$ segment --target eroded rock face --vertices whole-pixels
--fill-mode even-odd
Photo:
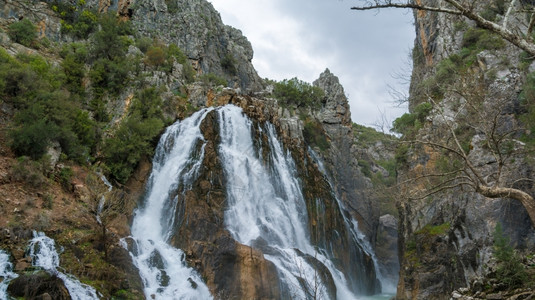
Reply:
[[[333,185],[336,195],[343,203],[354,219],[358,221],[359,228],[366,236],[370,238],[370,242],[374,244],[374,239],[378,224],[378,209],[369,198],[365,196],[364,192],[368,185],[364,176],[360,171],[356,158],[351,156],[354,138],[351,128],[351,116],[347,98],[344,91],[343,87],[339,82],[338,78],[327,69],[320,76],[318,80],[314,81],[314,85],[318,86],[325,91],[326,97],[325,103],[318,115],[318,119],[321,120],[323,129],[330,140],[330,147],[326,153],[322,155],[329,173],[332,177]]]
[[[262,80],[257,74],[251,62],[253,57],[253,49],[247,38],[243,36],[240,30],[224,25],[219,14],[207,0],[178,0],[174,1],[156,0],[105,1],[89,0],[88,5],[103,11],[115,11],[131,20],[135,27],[142,36],[155,37],[168,44],[175,44],[179,46],[193,63],[195,68],[199,74],[213,73],[223,77],[229,81],[231,87],[240,88],[244,91],[259,91],[262,86]]]
[[[454,188],[420,199],[399,199],[400,276],[397,297],[401,299],[449,299],[453,290],[474,286],[489,274],[486,267],[493,255],[493,232],[499,222],[513,245],[520,249],[535,249],[535,231],[523,206],[517,201],[509,199],[488,199],[466,188]],[[498,117],[497,130],[504,132],[518,126],[519,94],[523,87],[525,76],[518,68],[519,49],[507,44],[500,49],[483,51],[477,54],[477,62],[463,79],[468,85],[478,82],[481,99],[479,113],[484,115],[497,104],[505,104]],[[461,47],[463,32],[454,29],[454,24],[463,19],[453,16],[423,12],[416,14],[417,38],[414,48],[422,54],[424,59],[415,60],[413,78],[424,80],[434,75],[434,68],[441,60],[458,51]],[[459,103],[466,100],[458,94],[468,97],[471,90],[465,90],[457,94],[447,91],[416,135],[416,139],[439,140],[450,136],[444,129],[446,120],[455,120],[465,113],[459,109]],[[413,148],[407,155],[407,167],[400,171],[399,181],[414,178],[430,170],[436,170],[442,152],[429,146],[421,145]],[[467,138],[470,150],[469,159],[479,168],[486,178],[490,178],[496,160],[486,148],[481,146],[482,134],[476,131]],[[518,155],[507,169],[505,177],[512,182],[533,173],[533,164],[524,156]],[[422,96],[415,87],[422,82],[413,80],[411,87],[410,109],[421,103]],[[532,195],[535,191],[530,183],[517,186]],[[424,189],[424,185],[408,184],[405,189]],[[470,126],[476,128],[482,120],[470,119]],[[498,57],[507,57],[511,60],[506,65]]]

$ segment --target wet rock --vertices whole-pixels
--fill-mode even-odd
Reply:
[[[7,290],[9,294],[15,297],[23,297],[26,299],[47,299],[70,300],[71,298],[62,280],[54,275],[50,275],[40,271],[39,273],[30,275],[24,274],[14,279],[10,282]]]

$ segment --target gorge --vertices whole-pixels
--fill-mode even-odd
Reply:
[[[62,1],[0,1],[0,249],[0,299],[366,299],[370,297],[408,299],[528,299],[533,296],[535,231],[523,204],[510,198],[488,198],[465,182],[477,176],[487,184],[500,183],[533,195],[533,60],[512,45],[457,15],[415,11],[416,36],[408,113],[393,122],[394,136],[352,123],[347,97],[337,77],[327,68],[312,85],[295,78],[278,82],[260,78],[252,65],[253,48],[239,30],[224,25],[210,3],[204,0]],[[502,1],[491,1],[473,6],[497,20],[506,16]],[[511,0],[510,5],[533,5]]]

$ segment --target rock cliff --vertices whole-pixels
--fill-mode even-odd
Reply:
[[[457,178],[442,186],[431,177],[452,171],[463,163],[453,166],[454,158],[446,164],[443,156],[448,153],[447,149],[434,147],[439,143],[444,144],[455,136],[473,164],[486,180],[492,181],[497,163],[484,141],[492,136],[484,129],[492,126],[504,137],[510,132],[515,131],[513,138],[520,148],[525,145],[519,141],[526,132],[521,130],[523,114],[522,96],[529,70],[525,67],[520,50],[458,16],[421,11],[415,13],[417,36],[413,52],[414,63],[409,104],[412,115],[417,115],[426,104],[431,108],[413,132],[405,131],[405,141],[411,145],[397,147],[405,166],[400,170],[398,182],[408,183],[398,199],[399,217],[400,259],[401,267],[397,299],[450,299],[452,291],[462,288],[473,289],[476,296],[485,297],[483,285],[490,287],[495,271],[494,245],[496,224],[501,224],[512,245],[520,251],[534,253],[535,230],[525,209],[519,201],[505,198],[486,198],[462,183]],[[515,180],[531,177],[533,166],[531,157],[522,151],[511,151],[512,158],[504,167],[504,180],[509,184],[534,195],[532,183],[514,184]],[[496,0],[478,5],[477,11],[493,10],[495,19],[503,18],[503,11],[495,10]],[[427,178],[428,182],[424,184],[416,178]],[[437,5],[442,1],[431,1]],[[483,45],[482,39],[489,43]]]

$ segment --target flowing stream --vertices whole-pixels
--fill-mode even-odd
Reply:
[[[0,251],[0,300],[5,300],[9,299],[7,293],[7,288],[10,281],[18,277],[18,274],[13,272],[13,266],[9,259],[9,255],[5,251],[1,250]]]
[[[59,261],[59,256],[56,250],[54,240],[48,237],[43,232],[34,232],[34,238],[30,240],[29,249],[29,255],[32,260],[32,265],[43,268],[47,272],[60,278],[64,283],[72,299],[76,300],[99,299],[96,290],[91,286],[82,283],[73,276],[72,275],[63,273],[58,270],[60,259]]]
[[[206,109],[194,114],[190,117],[169,127],[162,136],[156,150],[152,170],[147,188],[144,206],[136,210],[132,227],[132,245],[127,245],[127,241],[123,239],[123,246],[129,249],[135,265],[139,270],[144,286],[144,293],[147,298],[166,299],[212,299],[210,292],[197,273],[186,265],[185,256],[182,250],[174,248],[168,244],[176,226],[175,213],[178,203],[177,197],[169,195],[170,191],[186,191],[195,179],[198,170],[204,156],[204,139],[200,131],[199,124],[210,110]],[[199,144],[202,144],[200,152],[196,153]]]
[[[225,176],[227,199],[227,209],[224,215],[225,226],[238,242],[261,249],[268,260],[272,261],[277,268],[284,298],[301,299],[319,298],[326,299],[358,299],[348,286],[345,276],[321,249],[316,248],[310,243],[306,205],[293,159],[279,142],[273,125],[267,123],[256,128],[237,106],[228,105],[216,109],[219,122],[220,143],[218,149]],[[183,251],[170,246],[169,242],[181,220],[177,220],[177,211],[180,207],[177,194],[188,191],[197,178],[199,169],[203,160],[205,141],[200,129],[201,122],[213,108],[201,110],[190,117],[167,128],[157,147],[143,205],[135,211],[131,238],[123,239],[123,246],[128,249],[143,279],[145,297],[159,299],[212,299],[209,290],[195,270],[187,266]],[[258,139],[254,133],[259,133],[268,138]],[[319,273],[328,273],[327,278]]]

